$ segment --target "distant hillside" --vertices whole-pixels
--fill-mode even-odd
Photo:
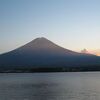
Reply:
[[[0,55],[0,69],[18,69],[22,68],[20,69],[31,68],[48,68],[57,67],[55,68],[61,67],[59,68],[63,67],[67,67],[66,68],[70,67],[85,66],[93,66],[100,65],[100,57],[93,55],[82,53],[75,52],[61,47],[57,45],[49,40],[45,38],[38,38],[25,45],[19,48],[7,53]]]

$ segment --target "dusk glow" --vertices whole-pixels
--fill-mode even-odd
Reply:
[[[91,54],[96,54],[94,55],[100,56],[100,49],[96,50],[90,51]]]
[[[76,51],[80,51],[85,48],[89,51],[91,51],[96,54],[100,56],[100,0],[0,0],[0,53],[10,51],[29,42],[34,39],[38,37],[45,37],[59,45],[65,48]]]

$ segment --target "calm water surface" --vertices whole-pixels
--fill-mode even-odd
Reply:
[[[75,73],[20,73],[0,74],[0,100],[100,100],[100,72],[79,72]]]

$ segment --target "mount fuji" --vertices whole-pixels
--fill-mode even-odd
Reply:
[[[100,57],[99,57],[95,55],[88,54],[75,52],[76,51],[69,50],[59,46],[51,41],[47,39],[42,37],[43,38],[37,38],[30,42],[24,45],[23,46],[16,49],[7,53],[1,54],[0,57],[0,69],[4,69],[9,68],[7,69],[20,68],[40,68],[44,67],[42,68],[55,67],[66,67],[85,66],[89,66],[94,65],[94,66],[99,64],[100,66]]]

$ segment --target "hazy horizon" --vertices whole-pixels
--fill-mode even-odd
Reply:
[[[100,55],[100,49],[99,45],[100,41],[100,22],[99,17],[100,19],[100,12],[99,14],[100,8],[100,1],[98,0],[49,0],[0,0],[0,14],[1,12],[0,21],[0,54],[5,52],[10,51],[25,44],[38,37],[44,37],[65,48],[68,49],[75,51],[80,51],[85,48],[86,49],[90,52],[95,54]]]

